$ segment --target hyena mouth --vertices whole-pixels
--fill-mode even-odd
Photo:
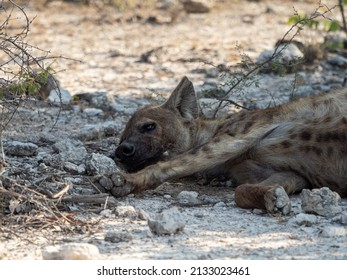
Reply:
[[[168,158],[168,152],[163,152],[165,153],[158,153],[155,155],[151,157],[143,159],[139,161],[129,160],[116,160],[117,163],[120,163],[125,170],[130,173],[133,173],[145,168],[146,167],[150,165],[152,165],[158,162],[159,161],[166,160],[164,159]]]

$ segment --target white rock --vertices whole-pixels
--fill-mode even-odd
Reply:
[[[198,198],[198,193],[194,191],[182,191],[177,195],[177,199],[179,204],[189,205],[193,205],[201,202],[200,201]]]
[[[301,214],[299,214],[295,216],[290,219],[289,218],[288,224],[297,224],[301,226],[312,226],[312,225],[317,223],[318,220],[316,215],[300,213]]]
[[[185,223],[182,218],[180,213],[177,208],[170,208],[172,209],[167,209],[165,210],[161,213],[157,215],[155,219],[148,219],[148,223],[149,227],[154,234],[161,235],[174,234],[179,232],[183,230],[185,225]]]
[[[343,212],[341,215],[341,223],[345,225],[347,224],[347,212]]]
[[[90,175],[94,175],[111,174],[116,172],[119,171],[119,170],[114,161],[110,158],[104,155],[96,153],[93,153],[87,158],[86,163],[87,173]]]
[[[51,90],[49,96],[48,95],[48,100],[51,104],[59,106],[62,105],[66,105],[70,103],[72,99],[70,92],[62,88],[58,89],[59,88],[54,88],[56,89]]]
[[[85,114],[90,117],[95,117],[103,114],[103,110],[96,108],[85,108],[84,111]]]
[[[329,226],[331,225],[324,227],[321,233],[321,236],[326,237],[340,237],[347,236],[347,229],[345,227],[337,226]]]
[[[133,218],[138,216],[136,215],[138,215],[136,210],[133,206],[129,205],[125,205],[123,206],[117,206],[115,210],[115,214],[120,217],[124,217]]]
[[[305,189],[302,191],[300,196],[302,205],[302,209],[307,213],[312,213],[327,217],[332,217],[342,212],[342,208],[338,205],[341,199],[337,193],[332,191],[329,188],[325,187],[324,188],[311,190]]]
[[[63,162],[70,162],[76,164],[81,164],[87,155],[87,151],[82,142],[78,140],[70,139],[64,139],[54,144],[52,147],[54,151],[59,153],[60,159]]]
[[[99,249],[94,245],[86,243],[71,243],[67,244],[52,246],[48,246],[42,250],[42,255],[43,259],[48,260],[95,260],[100,258]]]

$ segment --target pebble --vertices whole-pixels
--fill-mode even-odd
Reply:
[[[328,225],[330,226],[325,226],[322,231],[321,234],[322,237],[342,237],[347,236],[347,229],[344,227],[338,226],[334,226]]]
[[[42,256],[44,260],[92,260],[99,259],[100,257],[99,249],[94,245],[86,243],[71,243],[69,244],[65,244],[53,246],[48,246],[42,250]]]
[[[114,161],[110,158],[104,155],[96,153],[92,153],[86,160],[86,164],[87,174],[90,175],[94,175],[111,174],[116,172],[119,171],[119,170]]]
[[[341,215],[341,223],[345,225],[347,225],[347,212],[343,212]]]
[[[208,0],[184,0],[182,1],[183,7],[185,12],[190,13],[209,13],[212,7],[212,1]]]
[[[300,195],[302,208],[306,213],[311,213],[326,217],[333,217],[337,215],[342,212],[342,208],[339,205],[340,197],[337,193],[332,191],[326,187],[322,187],[324,188],[310,190],[306,189],[303,190]]]
[[[317,223],[318,221],[317,217],[316,215],[301,213],[289,219],[288,224],[296,224],[302,226],[311,226]]]
[[[60,160],[63,162],[70,162],[76,164],[81,164],[87,155],[87,151],[82,142],[78,140],[72,139],[64,139],[54,144],[52,147],[54,151],[59,153]]]
[[[60,106],[61,105],[66,105],[70,103],[72,99],[71,93],[69,91],[62,88],[58,89],[56,88],[51,90],[47,99],[52,105]]]
[[[138,218],[141,220],[148,221],[148,220],[150,217],[148,213],[142,209],[138,209]]]
[[[96,92],[94,93],[79,93],[75,95],[79,100],[87,102],[89,104],[94,107],[99,108],[103,110],[109,110],[110,106],[115,102],[113,97],[110,93],[104,92]]]
[[[198,198],[198,193],[194,191],[181,191],[177,196],[178,203],[181,205],[188,206],[192,206],[201,204],[201,200],[199,199]]]
[[[86,108],[83,110],[85,114],[89,117],[95,117],[99,116],[103,114],[103,110],[96,108]]]
[[[329,63],[332,65],[340,67],[346,67],[347,65],[347,58],[346,58],[341,55],[335,55],[335,56],[328,58],[327,61]]]
[[[102,216],[108,218],[114,218],[115,216],[112,211],[111,209],[105,209],[100,212],[100,216]]]
[[[79,175],[85,174],[86,170],[86,168],[84,164],[77,165],[73,163],[69,162],[65,162],[63,166],[64,170],[72,174]]]
[[[148,219],[148,225],[150,229],[154,234],[161,235],[168,235],[177,233],[183,230],[185,225],[185,222],[184,222],[180,212],[179,212],[177,208],[172,208],[163,210],[160,214],[157,215],[155,219]]]
[[[226,204],[224,202],[220,201],[221,202],[217,202],[213,207],[214,208],[226,207]]]
[[[17,156],[33,156],[37,154],[37,152],[38,146],[32,143],[25,143],[17,141],[13,141],[7,146],[5,150],[8,155]]]
[[[78,135],[77,137],[82,140],[92,140],[101,139],[102,135],[103,137],[103,132],[100,126],[101,125],[87,124],[81,128],[78,133]]]
[[[130,241],[134,238],[133,237],[130,233],[126,233],[122,232],[121,233],[115,232],[107,232],[104,238],[105,241],[113,243],[126,242]]]
[[[114,112],[122,113],[126,115],[133,115],[137,110],[137,105],[136,107],[132,104],[112,104],[111,107]]]
[[[118,206],[115,208],[115,212],[116,216],[121,217],[132,218],[136,218],[138,216],[138,212],[137,211],[133,206],[129,205],[125,205],[123,206]]]

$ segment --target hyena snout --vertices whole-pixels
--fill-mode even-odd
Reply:
[[[115,154],[115,159],[118,160],[126,160],[134,156],[136,149],[134,145],[130,143],[126,142],[122,142],[116,149]]]

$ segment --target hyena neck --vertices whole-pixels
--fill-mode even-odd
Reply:
[[[192,127],[191,128],[191,147],[196,147],[202,145],[206,143],[212,138],[215,136],[219,124],[218,120],[206,120],[198,119],[196,120],[195,120]]]

